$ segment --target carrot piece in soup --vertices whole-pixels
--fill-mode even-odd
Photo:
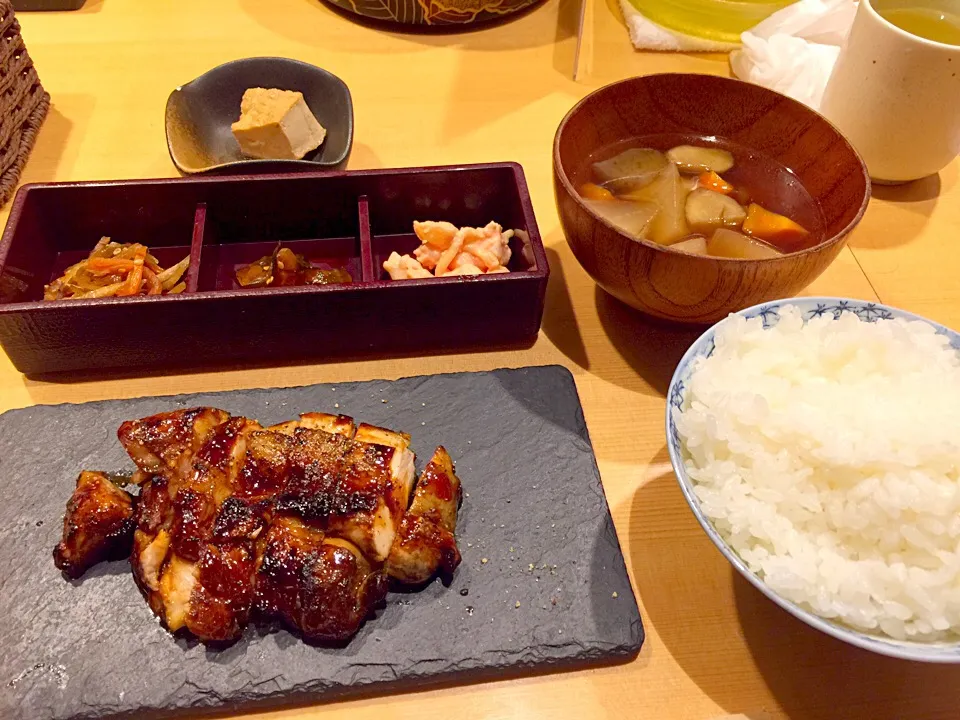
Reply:
[[[762,240],[782,246],[789,246],[803,240],[809,233],[804,227],[787,217],[767,210],[759,205],[754,203],[749,206],[742,228],[744,233]]]
[[[726,195],[729,195],[734,192],[734,187],[715,172],[711,170],[700,174],[698,182],[699,187]]]
[[[593,183],[586,183],[580,187],[580,193],[583,198],[590,200],[614,200],[615,196],[608,190],[600,186]]]

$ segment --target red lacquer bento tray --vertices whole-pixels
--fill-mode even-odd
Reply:
[[[18,192],[0,247],[0,343],[19,371],[30,374],[118,369],[156,369],[489,349],[533,344],[539,331],[549,270],[521,167],[513,162],[466,166],[284,175],[28,185]],[[190,254],[186,291],[181,295],[42,302],[43,286],[87,254],[101,237],[146,244],[164,267]],[[381,267],[390,251],[409,252],[419,244],[412,232],[413,220],[447,220],[459,226],[482,226],[493,220],[516,231],[509,274],[391,281]],[[271,252],[278,241],[307,256],[315,265],[346,268],[356,281],[348,285],[243,289],[235,282],[234,269]]]

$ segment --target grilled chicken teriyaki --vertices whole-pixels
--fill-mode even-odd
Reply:
[[[68,576],[74,578],[81,576],[89,567],[112,555],[128,550],[134,527],[134,499],[125,491],[116,485],[103,473],[83,471],[78,477],[75,490],[68,503],[64,519],[62,539],[54,551],[55,564]]]
[[[461,561],[454,536],[461,492],[452,461],[443,447],[438,448],[418,481],[409,436],[337,416],[309,412],[297,420],[270,427],[212,408],[195,408],[164,413],[122,424],[117,436],[138,468],[133,480],[142,486],[136,499],[100,473],[82,472],[64,518],[64,537],[54,552],[56,565],[73,577],[120,547],[128,549],[135,580],[153,610],[173,632],[184,627],[203,641],[229,641],[238,637],[252,617],[277,618],[312,640],[340,642],[350,638],[386,595],[388,578],[419,585],[440,572],[450,575]]]

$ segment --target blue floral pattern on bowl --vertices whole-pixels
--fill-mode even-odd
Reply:
[[[724,320],[710,328],[693,343],[678,364],[667,392],[666,431],[669,456],[680,487],[697,520],[715,545],[740,574],[774,602],[803,622],[829,635],[859,647],[881,654],[910,660],[939,663],[960,663],[960,643],[926,643],[894,640],[888,637],[861,632],[820,617],[776,594],[760,578],[750,571],[742,560],[727,544],[701,510],[683,462],[681,441],[673,418],[674,410],[682,411],[689,379],[696,358],[711,356],[715,349],[715,336],[718,327],[728,320]],[[808,297],[773,301],[751,307],[735,314],[748,318],[761,317],[764,328],[771,328],[780,321],[780,308],[790,305],[799,309],[805,321],[820,317],[838,318],[845,312],[852,312],[865,322],[898,318],[925,322],[950,339],[950,345],[960,353],[960,334],[943,326],[911,313],[878,303],[831,297]]]

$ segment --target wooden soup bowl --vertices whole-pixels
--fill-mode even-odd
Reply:
[[[554,142],[554,188],[562,228],[575,257],[600,287],[629,306],[665,320],[695,324],[714,323],[731,313],[765,301],[794,295],[820,275],[839,253],[851,231],[860,220],[870,199],[870,183],[865,164],[842,134],[820,115],[798,102],[760,86],[722,77],[693,74],[659,74],[629,79],[603,87],[581,100],[560,123]],[[716,136],[772,158],[792,171],[819,206],[824,220],[824,240],[816,246],[771,259],[757,260],[726,259],[685,254],[645,240],[634,239],[585,206],[571,181],[593,153],[613,143],[640,136],[670,133]]]

